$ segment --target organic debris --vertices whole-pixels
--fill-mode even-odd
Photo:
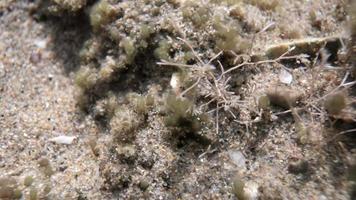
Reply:
[[[15,199],[248,199],[348,199],[353,197],[353,180],[347,180],[347,172],[354,164],[349,160],[354,156],[356,111],[355,104],[355,15],[355,2],[335,0],[324,1],[234,0],[141,0],[129,1],[107,0],[49,0],[27,1],[1,0],[0,5],[0,45],[0,138],[0,172],[4,175],[0,182],[0,198]],[[58,133],[75,133],[75,135],[58,135]]]

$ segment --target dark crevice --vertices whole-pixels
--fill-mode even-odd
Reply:
[[[89,20],[84,8],[74,13],[65,12],[60,15],[56,16],[47,13],[46,8],[47,10],[48,3],[40,1],[37,8],[34,10],[32,15],[34,19],[44,24],[46,29],[51,37],[51,42],[52,42],[49,46],[54,53],[56,59],[63,63],[63,72],[67,75],[78,70],[80,65],[79,53],[82,48],[85,41],[90,37],[91,33],[91,28]],[[89,1],[92,3],[94,1]]]

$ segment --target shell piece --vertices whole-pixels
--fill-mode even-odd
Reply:
[[[41,49],[45,49],[47,47],[48,41],[45,39],[37,39],[34,41],[34,45],[39,48]]]
[[[5,65],[4,67],[3,63],[0,62],[0,78],[4,77],[6,74]]]
[[[290,73],[286,70],[282,68],[280,74],[279,73],[279,78],[280,82],[285,84],[290,85],[292,83],[293,79],[293,77],[291,73]]]
[[[173,73],[170,81],[170,84],[173,89],[176,90],[179,88],[180,84],[179,77],[178,73]]]
[[[66,145],[72,144],[72,143],[76,138],[76,136],[67,136],[61,135],[63,136],[60,136],[49,139],[49,141],[59,144],[68,144]]]
[[[245,168],[246,166],[245,161],[246,163],[246,160],[244,156],[241,151],[237,150],[230,150],[228,153],[229,156],[231,161],[238,167],[241,168]]]

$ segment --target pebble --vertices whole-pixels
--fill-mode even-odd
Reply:
[[[4,77],[6,74],[5,68],[3,63],[0,62],[0,78]]]
[[[72,144],[72,142],[77,138],[74,136],[60,136],[56,137],[49,139],[49,141],[54,142],[58,144]]]
[[[241,151],[237,150],[230,150],[228,153],[229,156],[231,161],[233,161],[231,162],[237,166],[237,167],[241,168],[245,168],[246,166],[246,160],[244,156]]]

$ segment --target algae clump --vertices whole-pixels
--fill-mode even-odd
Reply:
[[[34,180],[32,176],[29,176],[25,177],[24,181],[24,185],[27,187],[31,186]]]
[[[98,2],[91,8],[90,15],[90,23],[94,31],[98,31],[99,30],[104,26],[110,22],[115,16],[117,12],[112,5],[110,5],[106,0],[102,0]]]
[[[201,127],[201,123],[199,119],[199,115],[194,114],[194,105],[192,101],[188,100],[189,99],[180,98],[174,95],[168,95],[166,99],[166,108],[168,115],[165,120],[166,125],[169,127],[173,127],[180,128],[186,131],[191,132],[197,132]]]
[[[135,130],[139,127],[140,123],[138,116],[131,109],[122,106],[118,108],[117,109],[113,117],[110,122],[110,128],[111,128],[110,132],[111,132],[113,136],[115,141],[121,142],[125,143],[134,141],[135,135]]]

